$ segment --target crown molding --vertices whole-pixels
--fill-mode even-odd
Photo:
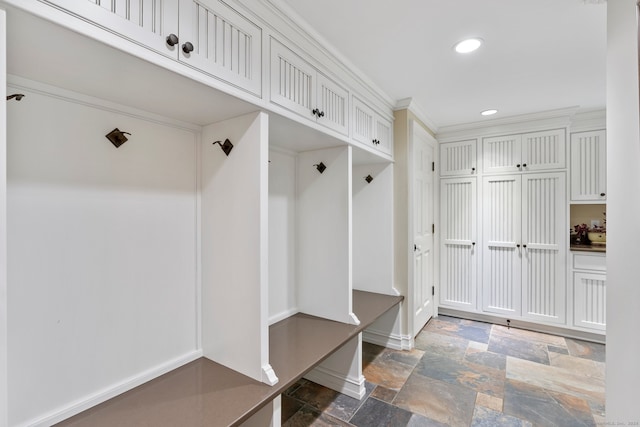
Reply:
[[[571,124],[571,132],[578,132],[595,130],[606,129],[606,109],[599,109],[597,110],[586,111],[577,113],[572,117]]]
[[[434,134],[438,131],[438,127],[435,123],[413,99],[414,98],[405,98],[396,102],[394,109],[394,111],[403,110],[408,110],[412,112],[422,123],[428,127],[430,131]]]
[[[391,110],[395,104],[395,100],[375,83],[363,72],[351,62],[329,42],[312,27],[309,23],[282,0],[260,0],[261,3],[272,13],[289,25],[290,28],[299,36],[303,38],[330,59],[344,72],[366,89]],[[238,0],[244,3],[246,0]],[[246,3],[245,7],[250,8]]]
[[[441,127],[436,135],[438,142],[448,142],[456,140],[473,138],[480,136],[491,136],[510,133],[516,133],[566,127],[571,126],[572,120],[579,108],[574,106],[560,109],[538,112],[476,122]]]

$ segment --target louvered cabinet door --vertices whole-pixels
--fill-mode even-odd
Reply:
[[[178,0],[49,0],[47,1],[100,26],[123,36],[128,39],[164,55],[174,58],[178,58],[177,46],[170,47],[165,40],[171,34],[178,34]]]
[[[565,129],[558,129],[547,131],[537,132],[522,134],[522,148],[521,165],[522,171],[535,171],[555,169],[562,169],[566,167],[566,152]]]
[[[180,0],[180,31],[178,49],[180,60],[199,70],[258,96],[261,94],[261,84],[262,72],[261,62],[262,32],[260,27],[219,0]],[[186,43],[191,43],[192,51],[187,53]]]
[[[570,173],[571,201],[606,201],[606,130],[600,130],[598,131],[574,133],[571,135],[570,152]]]
[[[483,138],[483,171],[487,174],[509,172],[509,173],[520,172],[522,163],[521,158],[521,135],[509,135],[489,138]]]
[[[440,305],[470,311],[477,311],[477,253],[479,249],[476,244],[477,202],[476,177],[468,178],[449,178],[441,180],[441,272]]]
[[[605,331],[606,327],[606,275],[602,273],[575,272],[573,277],[574,295],[574,326],[601,331]]]
[[[478,173],[477,160],[477,139],[462,141],[440,144],[440,176],[474,175]]]
[[[523,226],[522,230],[523,248],[523,317],[532,320],[555,323],[564,323],[566,312],[565,306],[566,284],[566,239],[568,227],[566,223],[566,194],[565,173],[546,173],[523,175],[522,216]]]
[[[349,94],[348,90],[338,84],[321,73],[317,73],[317,108],[321,111],[322,116],[317,118],[317,122],[344,135],[348,135]]]
[[[510,316],[521,316],[521,271],[522,257],[521,226],[522,222],[521,211],[521,174],[487,177],[483,179],[483,287],[482,307],[484,312],[495,313]]]

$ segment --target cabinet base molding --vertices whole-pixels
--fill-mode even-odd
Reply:
[[[414,341],[410,335],[402,335],[369,329],[368,329],[363,332],[363,341],[369,343],[397,350],[411,350],[414,345]]]
[[[36,427],[43,427],[50,426],[64,420],[137,387],[151,380],[198,359],[202,357],[202,350],[196,350],[135,375],[87,397],[76,401],[67,406],[60,408],[42,416],[40,418],[27,421],[24,425]]]
[[[511,320],[510,327],[544,333],[562,336],[567,338],[571,338],[604,344],[605,342],[605,334],[592,333],[574,329],[563,327],[547,325],[529,322],[523,320],[510,318],[505,316],[500,316],[474,312],[468,312],[442,307],[438,307],[438,314],[442,315],[462,318],[495,324],[507,326],[507,319]]]
[[[360,400],[366,395],[365,384],[365,377],[361,375],[357,378],[349,377],[330,369],[320,366],[318,366],[311,371],[304,375],[304,378],[311,381],[356,399]]]

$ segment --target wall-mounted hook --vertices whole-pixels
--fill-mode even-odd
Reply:
[[[373,178],[370,174],[368,175],[364,178],[367,183],[372,183],[370,182],[374,179]]]
[[[19,101],[26,95],[22,94],[13,94],[5,97],[7,101],[15,98],[16,101]]]
[[[114,128],[113,130],[106,135],[105,135],[108,140],[117,148],[118,148],[123,144],[128,141],[128,138],[124,135],[131,135],[131,133],[127,132],[120,131],[118,128]]]
[[[222,141],[217,141],[213,142],[213,145],[218,144],[220,145],[224,153],[225,153],[228,157],[230,152],[231,152],[233,148],[233,144],[231,143],[229,139],[225,139],[224,143],[220,142]]]
[[[326,169],[326,167],[323,162],[318,163],[320,164],[316,164],[312,165],[315,166],[319,173],[320,171],[321,175]]]

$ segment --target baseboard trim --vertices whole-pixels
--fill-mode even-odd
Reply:
[[[86,398],[78,400],[66,406],[57,409],[36,419],[29,420],[17,427],[47,427],[62,421],[119,395],[188,363],[202,357],[202,350],[198,350],[186,354],[150,369],[91,395]]]
[[[346,377],[335,371],[320,366],[315,368],[311,371],[304,375],[304,378],[321,385],[339,392],[354,398],[360,400],[364,397],[366,393],[364,376],[360,375],[359,378],[354,378]]]
[[[605,343],[606,338],[604,334],[595,333],[571,329],[564,327],[540,324],[518,319],[510,318],[510,327],[528,330],[588,341],[603,344]],[[497,315],[463,311],[443,307],[439,307],[438,314],[443,315],[462,318],[484,322],[507,326],[506,320],[508,318]]]
[[[373,330],[369,328],[363,332],[363,341],[369,343],[378,345],[396,350],[411,350],[414,345],[414,341],[410,335],[388,334],[390,333]]]

